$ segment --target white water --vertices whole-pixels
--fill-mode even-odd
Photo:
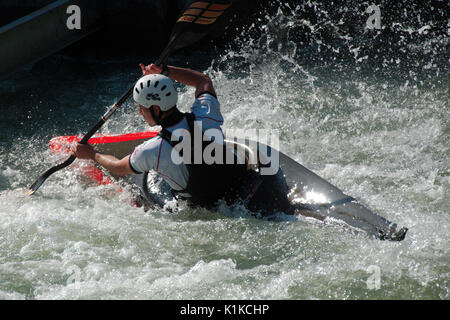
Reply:
[[[287,32],[297,20],[280,12],[265,25],[266,35],[255,39],[247,38],[248,46],[227,50],[207,64],[206,71],[213,79],[222,105],[226,128],[265,129],[279,130],[281,150],[387,219],[409,228],[406,239],[400,243],[372,240],[361,234],[355,234],[336,224],[326,224],[306,218],[286,219],[276,222],[258,220],[239,210],[216,212],[178,208],[146,212],[129,204],[128,187],[120,194],[111,186],[94,186],[81,181],[79,168],[71,167],[55,174],[31,198],[23,192],[39,175],[63,159],[48,152],[46,143],[52,136],[83,133],[137,76],[135,66],[112,62],[97,65],[103,72],[86,71],[78,63],[56,57],[72,72],[70,77],[51,72],[34,75],[41,81],[20,77],[1,83],[1,92],[5,97],[1,110],[19,110],[2,119],[0,153],[0,299],[11,299],[449,299],[450,246],[449,241],[449,184],[448,65],[432,67],[439,51],[428,62],[432,65],[422,73],[387,63],[380,72],[379,65],[361,62],[339,60],[327,65],[328,55],[309,65],[303,47],[278,39],[277,35]],[[105,133],[135,132],[148,129],[130,101],[104,128]],[[181,88],[180,106],[184,112],[192,101],[193,89]],[[190,57],[181,57],[170,62],[180,65]],[[378,275],[380,288],[369,281]],[[321,57],[315,45],[308,50]],[[425,43],[418,43],[418,50],[425,50]],[[51,58],[45,63],[52,67],[54,62]]]

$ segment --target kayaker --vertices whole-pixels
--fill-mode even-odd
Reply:
[[[213,83],[207,75],[190,69],[164,65],[163,68],[154,64],[146,66],[140,64],[144,76],[138,80],[134,88],[133,97],[139,108],[139,112],[150,126],[158,125],[162,127],[159,135],[136,147],[133,153],[121,159],[99,153],[89,144],[77,144],[73,149],[73,153],[77,158],[93,160],[114,174],[120,176],[136,174],[154,170],[169,184],[175,196],[187,200],[190,204],[208,207],[216,205],[217,201],[223,197],[228,203],[238,200],[244,201],[245,206],[252,211],[261,212],[265,215],[280,211],[289,212],[289,204],[285,190],[274,184],[276,177],[262,177],[254,171],[248,171],[246,164],[237,164],[237,155],[233,153],[234,163],[227,163],[226,156],[231,150],[225,147],[221,126],[224,121]],[[177,106],[178,96],[173,80],[195,88],[195,100],[189,113],[181,113]],[[185,132],[189,132],[192,142],[198,132],[202,136],[200,141],[213,140],[200,143],[200,147],[189,143],[190,149],[183,149],[183,152],[190,151],[191,155],[176,153],[179,157],[177,162],[173,156],[173,150],[180,141],[187,141]],[[224,160],[212,164],[203,158],[205,147],[215,142],[215,147],[212,156]],[[200,163],[196,160],[199,153]]]

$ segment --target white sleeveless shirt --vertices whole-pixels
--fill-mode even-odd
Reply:
[[[137,174],[146,172],[154,169],[170,186],[174,190],[180,191],[186,188],[189,178],[189,173],[184,163],[178,164],[174,164],[171,157],[172,147],[167,141],[158,136],[147,141],[135,148],[134,152],[130,155],[130,165],[133,171]],[[191,108],[191,112],[195,115],[195,121],[201,121],[203,131],[214,128],[221,130],[220,126],[223,124],[223,117],[220,110],[220,105],[217,99],[212,95],[208,93],[204,93],[198,96]],[[165,128],[172,133],[177,129],[183,129],[190,130],[185,116],[181,121],[170,127]],[[180,139],[180,135],[174,135]]]

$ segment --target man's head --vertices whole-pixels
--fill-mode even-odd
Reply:
[[[140,108],[140,112],[151,126],[152,125],[159,124],[159,121],[163,118],[164,114],[176,106],[178,98],[178,95],[172,80],[165,76],[160,74],[150,74],[152,75],[147,75],[138,80],[134,88],[133,97]],[[149,119],[149,112],[150,114],[152,119]],[[149,123],[154,122],[155,124]]]

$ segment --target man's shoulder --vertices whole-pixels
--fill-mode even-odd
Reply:
[[[138,153],[147,152],[145,153],[150,153],[158,151],[159,148],[161,143],[161,138],[160,136],[156,136],[156,137],[150,139],[137,146],[134,150],[132,155],[136,155]]]
[[[195,108],[203,108],[206,106],[212,106],[218,110],[220,109],[220,104],[216,96],[208,92],[205,92],[200,94],[196,97],[195,101],[192,106],[192,109],[195,110]]]
[[[217,127],[223,124],[224,120],[220,108],[220,104],[216,97],[210,93],[206,92],[199,95],[196,100],[191,109],[192,113],[194,114],[196,119],[203,121],[204,128]]]

